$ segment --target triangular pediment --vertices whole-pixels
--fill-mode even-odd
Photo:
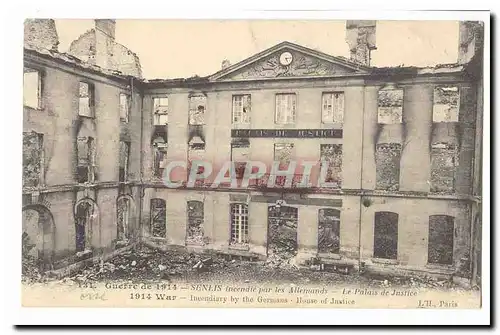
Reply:
[[[368,68],[362,65],[351,62],[344,58],[331,56],[318,51],[301,46],[288,42],[284,42],[279,44],[212,75],[210,79],[215,81],[238,80],[254,80],[280,78],[329,77],[342,76],[352,74],[362,74],[367,73]]]

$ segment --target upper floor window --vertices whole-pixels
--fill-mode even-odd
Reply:
[[[344,92],[335,92],[333,93],[323,93],[322,100],[322,123],[343,123],[344,109]]]
[[[251,101],[251,95],[233,95],[232,116],[232,124],[246,124],[250,123]]]
[[[378,124],[393,124],[402,123],[403,107],[403,101],[404,91],[401,89],[383,89],[378,91]]]
[[[159,178],[163,176],[164,169],[166,168],[167,163],[167,159],[168,143],[167,143],[163,141],[156,141],[153,146],[154,161],[154,165],[153,172],[154,176]]]
[[[164,125],[168,124],[168,97],[160,97],[156,98],[153,98],[154,112],[153,119],[154,125]]]
[[[90,137],[77,137],[77,155],[78,159],[77,164],[77,179],[78,183],[94,182],[96,177],[95,173],[96,165],[96,147],[95,143],[94,138]]]
[[[376,163],[376,190],[399,191],[400,166],[400,162],[402,146],[398,143],[382,143],[376,145],[375,161]]]
[[[342,144],[320,144],[320,156],[322,167],[325,171],[325,182],[336,183],[338,188],[342,187],[341,186],[342,180]]]
[[[452,144],[442,143],[434,143],[431,147],[431,165],[430,188],[431,192],[455,193],[455,173],[458,163],[458,154],[456,146]]]
[[[79,82],[79,107],[78,112],[79,116],[92,117],[94,116],[94,110],[93,112],[94,102],[94,88],[91,84],[84,82]]]
[[[296,115],[296,94],[276,94],[276,101],[275,124],[290,124],[295,123]]]
[[[23,105],[27,107],[37,109],[41,108],[41,91],[42,87],[41,72],[37,70],[25,67],[24,69],[23,86]]]
[[[130,101],[130,95],[122,93],[120,95],[120,121],[128,124],[130,111],[131,106]]]
[[[23,187],[36,187],[40,185],[43,174],[43,156],[44,151],[43,146],[43,134],[39,134],[34,132],[23,132]]]
[[[119,181],[122,182],[126,182],[127,180],[129,163],[130,149],[130,142],[120,141],[120,145],[119,166]]]
[[[458,122],[459,106],[459,90],[457,86],[437,86],[434,88],[433,103],[433,122]]]

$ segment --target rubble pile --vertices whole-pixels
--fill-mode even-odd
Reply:
[[[142,246],[137,248],[123,253],[106,262],[102,262],[86,268],[75,277],[76,280],[124,279],[125,278],[132,278],[136,280],[161,279],[166,280],[184,278],[189,272],[207,272],[234,266],[236,262],[228,260],[218,255],[206,253],[204,254],[190,253],[183,250],[173,250],[161,251]]]
[[[375,287],[392,287],[392,286],[400,288],[416,288],[420,289],[424,288],[439,289],[457,289],[458,287],[451,278],[448,280],[444,279],[439,279],[429,276],[409,277],[381,276],[371,275],[367,277],[369,285]]]

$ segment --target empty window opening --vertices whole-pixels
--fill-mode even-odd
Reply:
[[[230,208],[231,212],[231,245],[246,244],[248,243],[249,227],[248,209],[248,205],[239,203],[233,203]]]
[[[250,144],[248,140],[233,140],[231,147],[231,160],[234,164],[235,170],[235,174],[237,179],[241,179],[243,178],[246,166],[246,162],[249,161],[250,148],[249,145]]]
[[[429,217],[429,229],[428,252],[428,263],[433,264],[452,265],[453,261],[454,228],[454,219],[452,216],[442,215],[433,215]]]
[[[294,156],[294,144],[290,143],[275,143],[274,146],[274,162],[279,162],[279,170],[286,170],[289,164]],[[280,186],[284,186],[286,182],[286,176],[276,176],[275,185]]]
[[[188,224],[187,229],[186,242],[190,244],[202,245],[204,241],[204,203],[200,201],[187,201],[187,210]]]
[[[22,256],[24,260],[38,264],[38,266],[42,271],[52,269],[52,266],[55,243],[55,227],[51,213],[46,207],[40,206],[34,206],[34,207],[23,209],[22,214]],[[25,269],[23,268],[23,274]]]
[[[251,104],[251,95],[233,95],[232,118],[232,124],[250,124]]]
[[[125,197],[120,197],[117,202],[117,237],[119,241],[123,241],[129,239],[129,230],[130,208],[131,204],[129,199]]]
[[[395,191],[399,190],[400,165],[401,149],[401,145],[398,143],[383,143],[381,144],[377,144],[376,149],[376,189],[380,190]]]
[[[41,72],[37,70],[30,68],[24,67],[23,88],[23,105],[32,108],[37,109],[41,108],[41,93],[42,87]]]
[[[458,122],[459,114],[459,102],[460,98],[459,94],[459,90],[457,86],[437,86],[434,88],[433,103],[433,122]]]
[[[344,92],[335,92],[333,93],[323,93],[322,98],[322,123],[343,123],[344,111]]]
[[[36,187],[40,185],[43,177],[43,159],[44,155],[43,148],[43,135],[35,132],[23,132],[23,187]]]
[[[128,142],[120,141],[120,146],[119,167],[119,181],[122,182],[127,182],[129,164],[130,148],[130,143]]]
[[[457,167],[458,155],[455,145],[443,143],[434,143],[431,148],[431,176],[430,180],[431,184],[431,192],[442,193],[451,193],[455,192],[455,172]]]
[[[295,123],[296,113],[296,94],[276,94],[276,99],[275,122],[277,124],[291,124]]]
[[[335,183],[337,188],[341,188],[342,180],[342,144],[321,144],[320,147],[320,154],[322,169],[326,169],[325,182],[331,183]]]
[[[159,97],[157,98],[153,98],[154,112],[153,117],[153,121],[154,125],[167,125],[168,123],[168,97]]]
[[[154,141],[153,146],[154,162],[154,166],[153,173],[154,177],[160,178],[163,177],[163,172],[166,167],[167,163],[167,158],[168,144],[161,138],[159,138]]]
[[[287,206],[280,206],[272,205],[268,207],[268,253],[271,257],[275,257],[281,260],[289,259],[296,255],[298,246],[297,234],[298,218],[298,208]]]
[[[76,208],[75,227],[75,239],[76,251],[80,252],[91,249],[91,243],[92,221],[94,214],[94,208],[93,204],[87,201],[83,201],[78,204]]]
[[[167,222],[166,205],[166,201],[162,199],[156,198],[151,200],[151,232],[153,237],[157,237],[166,238],[166,232],[167,234],[166,227]]]
[[[340,251],[340,211],[336,209],[324,208],[326,209],[320,209],[318,215],[318,253],[329,253],[338,254]]]
[[[90,117],[94,117],[94,89],[93,85],[83,82],[79,82],[79,103],[78,110],[79,116]]]
[[[77,183],[85,183],[89,182],[91,183],[95,181],[95,171],[96,165],[95,161],[96,151],[95,142],[92,137],[79,137],[77,140],[77,151],[78,155],[77,170]]]
[[[202,95],[198,95],[189,97],[189,125],[205,125],[205,116],[207,101],[206,97]]]
[[[374,250],[373,254],[375,258],[392,259],[397,259],[398,243],[398,214],[391,212],[375,212],[374,233]]]
[[[378,91],[378,124],[397,124],[402,122],[403,108],[403,101],[404,91],[401,89],[392,89],[390,90],[384,89]]]
[[[131,108],[130,95],[122,93],[121,93],[119,97],[120,103],[120,121],[124,123],[128,123],[129,121],[130,110]]]

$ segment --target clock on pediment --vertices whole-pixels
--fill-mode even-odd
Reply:
[[[287,66],[291,64],[293,60],[293,55],[289,52],[287,51],[280,54],[279,61],[282,66]]]

